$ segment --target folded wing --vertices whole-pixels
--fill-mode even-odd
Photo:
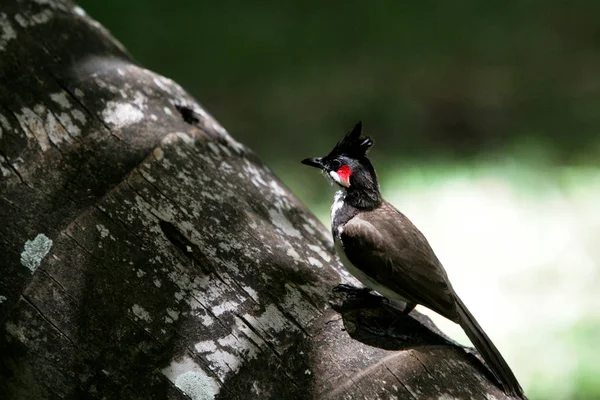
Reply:
[[[385,201],[381,207],[373,211],[363,212],[354,217],[345,225],[340,238],[348,260],[369,276],[409,301],[425,306],[453,321],[458,321],[454,292],[443,268],[423,234],[413,225],[409,219]]]

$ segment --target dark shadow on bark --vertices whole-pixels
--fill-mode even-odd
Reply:
[[[398,307],[389,303],[387,299],[373,293],[367,293],[349,296],[344,293],[334,293],[332,300],[332,307],[341,314],[346,329],[351,337],[368,345],[388,350],[403,350],[423,345],[443,345],[458,346],[458,344],[447,337],[435,327],[429,318],[421,314],[413,313],[406,315],[402,313],[403,303]]]
[[[463,350],[469,360],[477,370],[484,374],[495,383],[496,379],[473,349],[459,344],[447,336],[434,325],[430,318],[420,313],[412,312],[407,315],[402,312],[406,304],[400,302],[391,303],[388,299],[376,294],[363,292],[349,293],[334,290],[332,294],[331,303],[333,309],[341,314],[344,326],[350,337],[367,345],[387,350],[399,351],[428,346],[447,346]]]

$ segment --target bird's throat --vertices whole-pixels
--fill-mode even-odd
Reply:
[[[352,218],[359,213],[360,210],[350,205],[346,202],[347,192],[344,190],[340,190],[336,192],[331,208],[331,224],[333,237],[338,239],[343,231],[343,226]]]

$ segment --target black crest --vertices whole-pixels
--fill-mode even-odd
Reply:
[[[370,137],[360,137],[362,133],[362,121],[359,121],[349,133],[347,133],[343,139],[337,143],[333,150],[329,153],[328,157],[334,157],[342,155],[357,159],[365,157],[368,150],[374,143]]]

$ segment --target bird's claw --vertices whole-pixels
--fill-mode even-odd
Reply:
[[[350,297],[361,297],[367,295],[371,292],[370,288],[363,287],[361,288],[346,284],[340,284],[333,288],[333,292],[338,293],[344,293]]]

